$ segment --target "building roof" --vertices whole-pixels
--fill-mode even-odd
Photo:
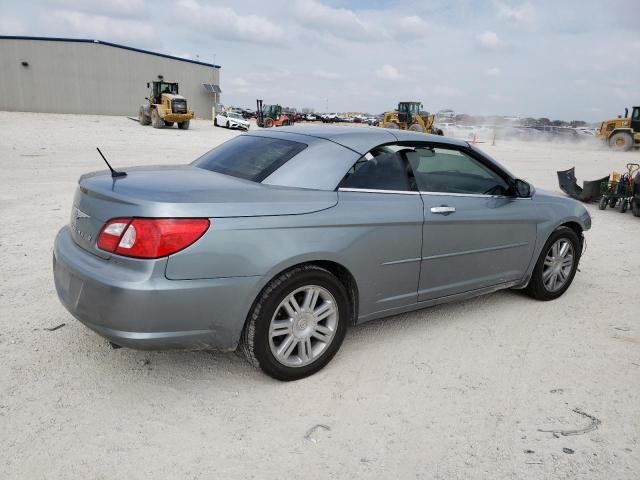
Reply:
[[[22,40],[39,41],[62,42],[87,43],[98,44],[127,50],[136,52],[170,59],[215,68],[222,68],[218,65],[198,61],[150,51],[99,40],[91,39],[62,38],[48,37],[16,36],[10,36],[0,35],[0,40],[8,39],[9,40]]]

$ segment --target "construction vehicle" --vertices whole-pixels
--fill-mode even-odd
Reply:
[[[640,106],[633,106],[630,119],[628,116],[628,108],[625,108],[625,114],[623,119],[620,115],[617,119],[606,120],[602,123],[596,135],[611,148],[618,151],[628,151],[635,147],[640,149]]]
[[[439,135],[443,135],[442,130],[438,129],[434,126],[435,116],[420,110],[424,106],[419,102],[399,102],[397,110],[385,113],[383,120],[379,126],[384,128],[408,130]]]
[[[179,87],[178,83],[172,82],[164,82],[161,78],[160,80],[147,83],[147,88],[150,88],[150,92],[149,97],[145,97],[146,102],[140,107],[138,119],[141,125],[147,125],[151,124],[155,128],[171,127],[176,122],[179,129],[189,129],[190,120],[195,117],[193,111],[187,107],[187,101],[183,96],[179,95]]]
[[[282,106],[278,105],[271,105],[263,104],[263,100],[257,98],[256,102],[257,108],[257,123],[258,127],[269,128],[273,127],[291,125],[294,123],[291,117],[283,112]]]

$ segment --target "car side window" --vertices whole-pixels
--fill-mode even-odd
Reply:
[[[406,154],[414,173],[419,190],[425,192],[430,192],[464,194],[477,194],[506,196],[510,194],[510,186],[500,175],[474,158],[459,150],[437,147],[418,147]]]
[[[354,164],[340,184],[340,188],[368,189],[375,190],[402,191],[408,191],[412,190],[409,175],[410,169],[406,160],[402,155],[389,149],[383,147],[372,151],[362,157]]]

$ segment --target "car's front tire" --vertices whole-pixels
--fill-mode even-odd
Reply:
[[[344,338],[350,318],[349,299],[341,281],[328,271],[315,265],[304,265],[282,273],[265,287],[256,300],[250,312],[242,336],[242,350],[248,360],[273,378],[285,381],[297,380],[312,375],[324,367],[337,352]]]
[[[530,282],[524,290],[528,295],[538,300],[546,301],[555,299],[561,296],[570,286],[576,273],[581,253],[581,242],[574,230],[567,227],[560,227],[553,232],[545,244],[542,250],[532,274]]]

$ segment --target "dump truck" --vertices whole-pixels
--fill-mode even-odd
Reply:
[[[633,106],[630,118],[628,114],[628,108],[625,108],[625,113],[624,118],[619,115],[617,119],[606,120],[602,123],[596,135],[600,139],[611,148],[618,151],[628,151],[635,147],[640,149],[640,106]]]
[[[271,105],[263,104],[263,100],[257,98],[256,102],[257,122],[258,127],[269,128],[276,126],[284,126],[293,124],[293,119],[288,115],[283,112],[282,106],[278,105]]]
[[[434,127],[435,116],[421,110],[423,106],[421,102],[409,101],[411,102],[399,102],[396,110],[385,113],[383,120],[378,126],[385,128],[408,130],[439,135],[443,135],[443,131]]]
[[[158,81],[148,82],[146,87],[150,89],[149,97],[145,97],[145,103],[140,106],[138,119],[141,125],[151,125],[155,128],[171,127],[176,122],[179,129],[189,129],[190,119],[194,118],[194,114],[192,110],[188,108],[186,98],[179,94],[179,84],[175,82],[167,82],[160,80]]]

